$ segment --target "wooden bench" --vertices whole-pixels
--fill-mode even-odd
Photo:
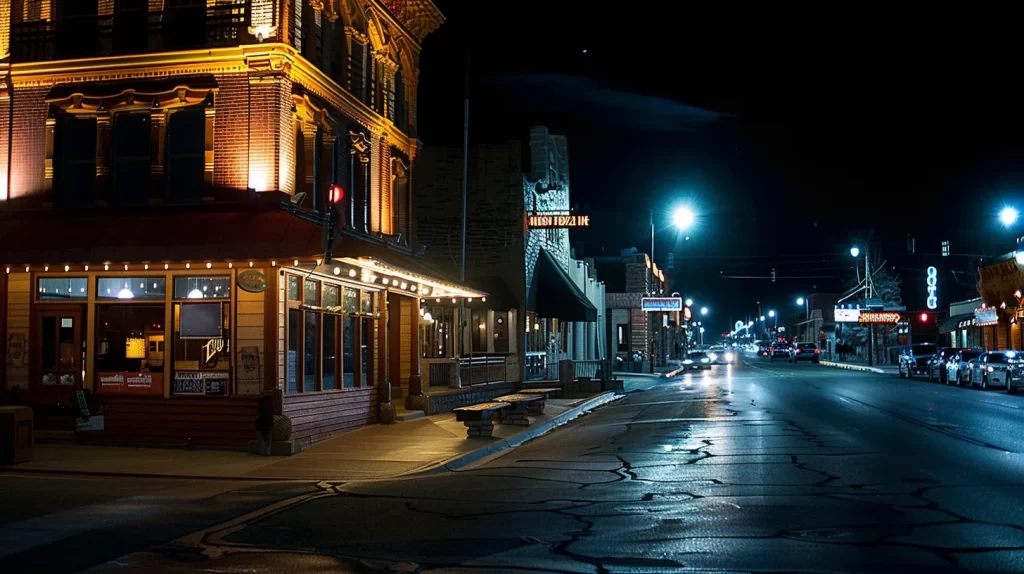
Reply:
[[[546,400],[551,397],[554,393],[559,393],[563,390],[559,387],[553,387],[549,388],[541,388],[523,389],[519,394],[535,395],[540,396],[541,400],[530,403],[528,407],[528,415],[537,416],[543,414],[545,408]]]
[[[495,401],[509,404],[510,408],[501,412],[499,421],[503,424],[510,424],[522,426],[528,426],[530,422],[528,417],[530,406],[538,402],[543,402],[545,398],[541,395],[533,394],[516,393],[495,398]]]
[[[457,422],[463,422],[467,428],[467,437],[491,437],[493,432],[493,420],[495,416],[500,416],[501,410],[510,408],[511,404],[504,402],[487,402],[453,409]]]

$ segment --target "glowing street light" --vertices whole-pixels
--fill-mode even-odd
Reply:
[[[850,252],[851,256],[855,258],[859,256],[860,252],[860,250],[857,246],[853,246],[852,248],[851,246]]]
[[[1003,226],[1009,228],[1015,224],[1019,216],[1018,210],[1009,206],[1005,206],[1000,210],[998,217]]]
[[[803,297],[798,297],[796,301],[796,304],[799,305],[803,305],[805,301]]]
[[[707,307],[703,307],[700,309],[701,315],[707,315],[709,311]]]
[[[686,306],[691,306],[693,305],[693,301],[691,298],[687,298],[685,301]]]
[[[768,313],[768,316],[771,317],[775,317],[775,312],[774,310],[770,310]]]
[[[765,322],[765,316],[763,315],[761,315],[759,319],[763,322],[764,320]]]
[[[673,212],[672,220],[675,227],[680,230],[685,230],[691,227],[695,220],[695,212],[688,206],[681,206]]]

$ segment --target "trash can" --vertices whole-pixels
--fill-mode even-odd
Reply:
[[[0,407],[0,464],[14,464],[31,461],[32,457],[33,433],[33,413],[31,408],[24,406],[12,406],[8,407]]]

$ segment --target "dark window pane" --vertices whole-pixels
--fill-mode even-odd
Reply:
[[[63,371],[71,370],[74,366],[76,350],[74,330],[75,317],[60,317],[59,339],[60,351],[59,355],[60,359],[60,369]]]
[[[41,344],[41,369],[56,369],[56,357],[57,317],[43,317],[41,323],[42,323]]]
[[[70,2],[61,2],[60,6],[56,37],[57,45],[57,58],[62,59],[95,56],[97,43],[97,0],[78,0]]]
[[[307,281],[304,282],[304,293],[303,302],[307,305],[319,305],[318,288],[320,283],[313,281]]]
[[[148,31],[148,0],[119,0],[114,32],[114,50],[116,54],[142,53],[146,51]]]
[[[332,285],[323,285],[323,307],[335,307],[339,306],[340,292],[340,287]]]
[[[206,2],[194,0],[167,0],[165,15],[166,23],[164,27],[165,46],[170,49],[179,49],[196,48],[204,46],[206,42]]]
[[[147,202],[150,172],[150,115],[146,113],[119,113],[114,116],[112,136],[113,159],[112,164],[112,187],[109,199],[113,204],[139,204]]]
[[[323,315],[322,374],[322,386],[323,390],[333,390],[337,388],[336,379],[337,345],[335,334],[338,318],[338,316],[326,314]]]
[[[316,380],[317,358],[318,345],[317,328],[317,313],[305,312],[305,335],[304,348],[305,352],[304,369],[304,392],[312,392],[316,390]]]
[[[288,294],[288,300],[295,301],[300,300],[299,285],[300,279],[298,276],[290,275],[288,277],[288,284],[287,288]]]
[[[81,277],[79,278],[40,278],[37,282],[37,300],[56,300],[83,299],[87,298],[87,278]]]
[[[195,106],[170,113],[167,128],[167,196],[169,200],[183,202],[201,200],[204,194],[205,184],[205,109],[201,106]]]
[[[93,200],[96,172],[96,118],[78,118],[68,115],[60,115],[57,120],[55,128],[54,157],[54,190],[56,200],[66,203],[79,203]]]
[[[298,392],[298,387],[297,381],[298,373],[298,353],[300,338],[300,322],[301,312],[296,309],[289,309],[288,318],[288,352],[286,370],[287,381],[286,392]]]
[[[359,290],[346,287],[343,292],[344,298],[344,312],[357,313],[359,310]]]
[[[347,315],[344,319],[343,350],[343,373],[344,387],[352,387],[355,385],[354,376],[355,352],[355,343],[354,339],[355,335],[355,319]]]
[[[373,385],[372,369],[373,329],[373,319],[362,319],[361,348],[361,373],[360,378],[361,382],[361,386]]]

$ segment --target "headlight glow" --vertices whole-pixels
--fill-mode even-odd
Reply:
[[[688,364],[693,364],[693,362],[691,359],[687,359],[683,361],[683,364],[690,365]]]
[[[734,357],[733,353],[729,352],[731,353],[726,353],[725,356],[726,361],[733,361]]]
[[[710,361],[710,359],[708,358],[702,358],[701,361],[701,363],[709,363]]]
[[[713,353],[709,353],[709,358],[712,360],[717,360],[718,357],[717,354]]]

